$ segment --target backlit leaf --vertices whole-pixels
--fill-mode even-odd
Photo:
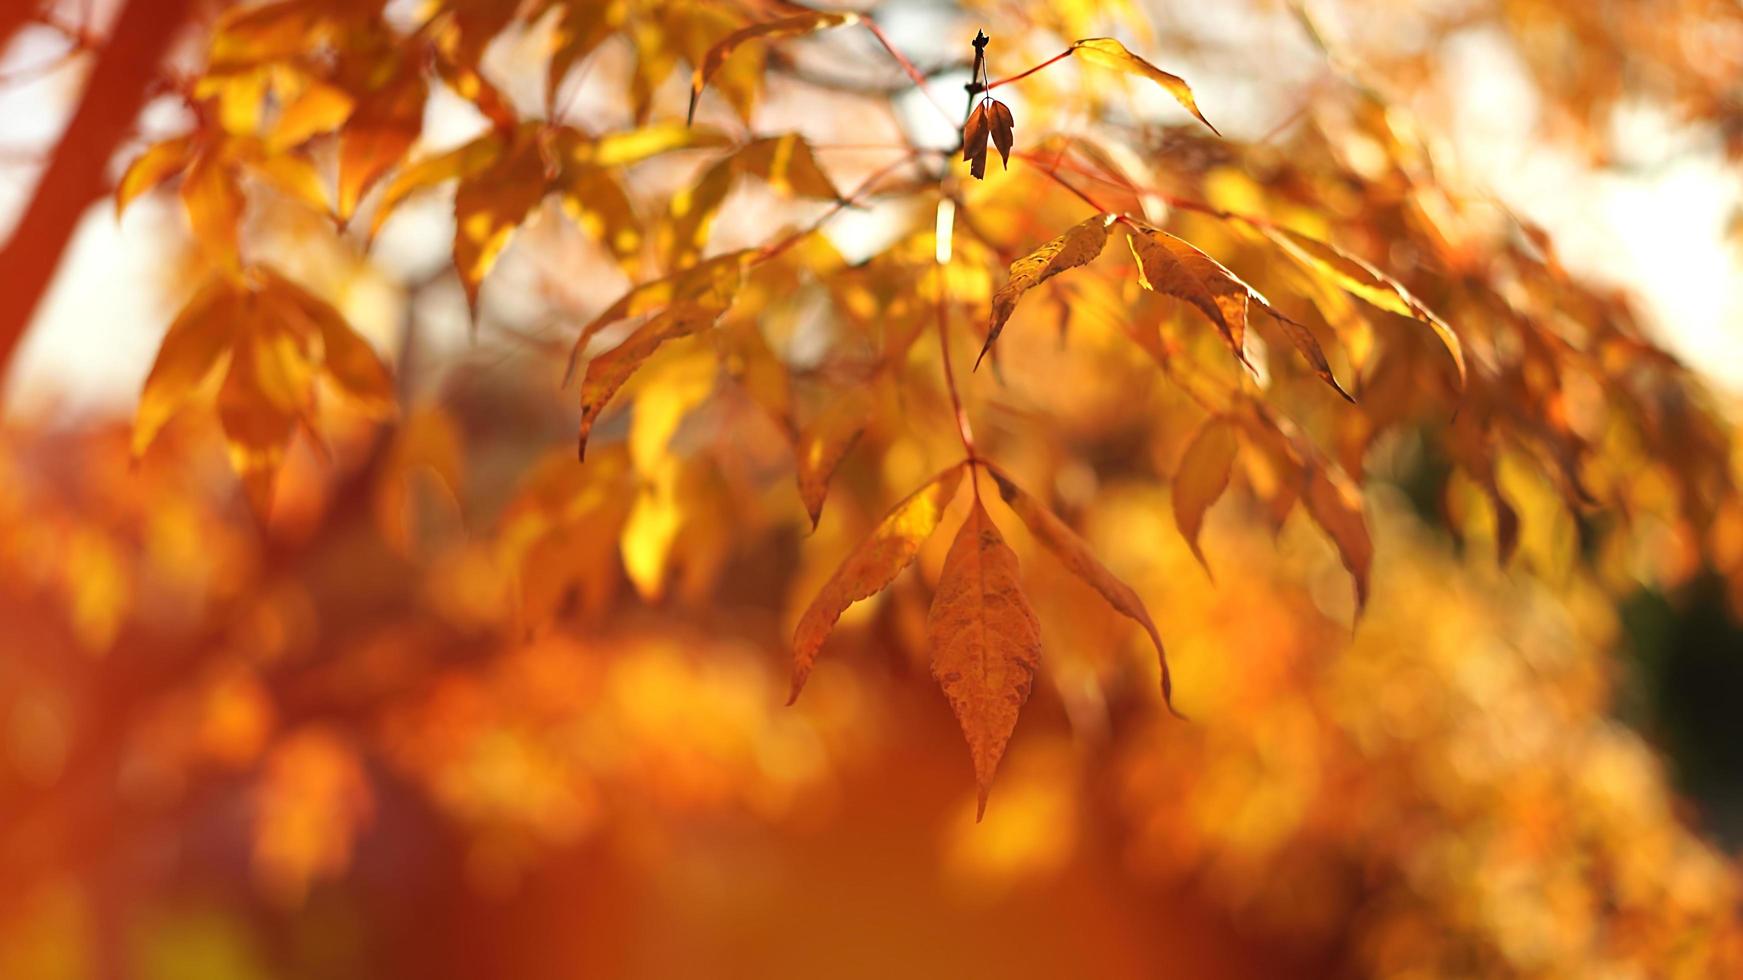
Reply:
[[[871,401],[861,390],[849,390],[834,397],[822,415],[799,433],[794,448],[799,493],[814,529],[819,521],[831,477],[837,467],[864,430],[871,415]]]
[[[588,438],[595,422],[614,394],[645,360],[667,341],[696,333],[712,325],[722,313],[722,309],[685,302],[675,304],[647,321],[616,347],[593,358],[589,363],[580,386],[581,419],[578,440],[578,456],[584,460]]]
[[[1361,492],[1341,470],[1317,460],[1307,472],[1301,498],[1309,513],[1332,540],[1354,583],[1358,616],[1365,607],[1369,592],[1369,576],[1374,548],[1365,522]]]
[[[927,629],[934,678],[942,687],[969,745],[979,793],[977,818],[984,813],[989,788],[1021,710],[1029,696],[1041,655],[1040,624],[1022,591],[1017,559],[992,522],[980,501],[976,498],[947,555],[928,616]]]
[[[1131,587],[1117,577],[1097,559],[1086,542],[1048,508],[1026,493],[1004,474],[988,466],[988,471],[998,485],[1001,497],[1032,533],[1068,570],[1095,589],[1114,610],[1142,626],[1156,649],[1161,675],[1161,687],[1165,702],[1172,713],[1172,680],[1165,650],[1158,630],[1143,601]]]
[[[1461,389],[1465,383],[1467,371],[1461,341],[1448,324],[1416,299],[1404,286],[1363,260],[1333,245],[1290,230],[1267,225],[1261,228],[1262,232],[1308,271],[1328,279],[1340,288],[1378,308],[1409,317],[1427,325],[1437,334],[1453,360]]]
[[[1201,565],[1209,569],[1198,540],[1205,512],[1220,498],[1226,487],[1238,447],[1235,428],[1220,418],[1212,418],[1202,426],[1184,452],[1173,482],[1172,505],[1177,527]]]
[[[1112,38],[1095,38],[1076,41],[1072,48],[1072,53],[1088,63],[1145,77],[1162,86],[1176,101],[1213,132],[1220,134],[1200,111],[1189,86],[1183,79],[1162,70],[1130,52],[1120,41]]]
[[[115,193],[116,214],[118,219],[129,204],[142,194],[156,187],[187,166],[194,153],[193,138],[184,136],[159,142],[149,147],[131,162],[120,180]]]
[[[1254,296],[1253,290],[1217,261],[1178,237],[1148,225],[1137,223],[1137,230],[1128,235],[1128,243],[1139,267],[1140,281],[1145,288],[1181,299],[1198,309],[1215,326],[1239,359],[1245,363],[1244,340],[1250,303]]]
[[[859,16],[851,12],[828,12],[807,10],[802,13],[746,26],[728,35],[709,49],[701,62],[694,68],[687,121],[693,121],[697,104],[701,94],[708,81],[734,51],[745,42],[759,38],[773,39],[804,34],[857,22]]]
[[[993,296],[988,335],[976,362],[976,367],[998,337],[1022,296],[1031,289],[1061,272],[1087,264],[1100,254],[1107,242],[1112,215],[1096,215],[1074,226],[1061,235],[1011,264],[1009,279]]]
[[[792,683],[789,704],[796,700],[813,667],[821,647],[841,615],[853,603],[881,592],[913,559],[940,522],[943,511],[955,495],[964,469],[960,464],[943,471],[894,507],[880,522],[869,538],[853,551],[814,598],[800,620],[795,633]]]

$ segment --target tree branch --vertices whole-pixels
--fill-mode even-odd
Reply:
[[[0,348],[0,389],[4,384],[11,359],[54,275],[76,227],[90,205],[107,192],[107,166],[140,111],[150,82],[191,7],[191,0],[129,0],[99,52],[81,101],[42,174],[32,199],[0,254]]]

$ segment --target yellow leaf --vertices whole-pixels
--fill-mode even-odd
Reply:
[[[650,483],[642,487],[622,528],[620,546],[625,572],[644,601],[655,602],[664,594],[666,575],[673,545],[683,524],[683,513],[677,498],[677,479],[681,470],[677,460],[665,459]]]
[[[606,167],[628,166],[673,150],[709,148],[727,145],[730,141],[722,132],[707,127],[688,127],[673,123],[657,123],[645,127],[603,135],[593,140],[575,140],[570,155],[574,162]]]
[[[1008,280],[993,296],[988,336],[976,361],[976,367],[999,336],[1018,302],[1026,292],[1060,272],[1087,264],[1100,254],[1107,242],[1112,215],[1096,215],[1078,224],[1034,251],[1012,263]]]
[[[595,357],[590,361],[580,386],[581,417],[578,441],[578,457],[585,459],[587,440],[598,417],[615,393],[643,362],[668,340],[690,335],[711,326],[724,310],[718,307],[703,306],[692,303],[678,303],[652,317],[616,347]]]
[[[1172,712],[1172,680],[1165,650],[1157,628],[1144,603],[1133,589],[1118,578],[1099,561],[1082,538],[1047,508],[1026,493],[1005,475],[989,466],[988,471],[999,488],[1001,497],[1032,533],[1067,569],[1095,589],[1114,610],[1142,626],[1155,646],[1160,666],[1162,691],[1167,708]]]
[[[628,442],[631,459],[638,473],[649,474],[656,472],[665,459],[668,445],[686,417],[712,393],[718,368],[715,358],[706,350],[684,351],[681,358],[656,365],[638,380],[639,388],[634,403]]]
[[[157,434],[215,367],[229,347],[235,330],[239,328],[241,311],[237,296],[227,280],[215,279],[200,290],[181,311],[169,327],[144,386],[136,414],[131,447],[136,458],[147,449]]]
[[[733,156],[738,172],[757,176],[769,182],[775,189],[803,197],[838,199],[840,195],[834,184],[822,170],[809,143],[797,134],[790,133],[752,141]]]
[[[387,415],[395,408],[396,394],[391,375],[371,346],[355,333],[337,309],[274,271],[263,269],[258,271],[265,281],[264,291],[272,296],[282,316],[302,319],[320,335],[322,347],[321,369],[362,411],[377,415]]]
[[[947,555],[928,616],[927,630],[932,659],[932,673],[950,703],[969,746],[979,792],[977,818],[983,814],[992,780],[1024,703],[1028,700],[1041,654],[1039,623],[1021,588],[1017,559],[992,522],[980,501],[976,498]]]
[[[1354,583],[1358,616],[1365,607],[1369,592],[1369,576],[1372,560],[1373,546],[1366,524],[1361,493],[1343,472],[1327,463],[1316,462],[1307,473],[1302,499],[1309,513],[1332,540],[1345,567],[1351,575]]]
[[[401,171],[388,185],[376,207],[368,236],[373,240],[396,207],[415,192],[450,180],[472,176],[494,164],[507,147],[502,134],[493,130],[459,147],[415,163]]]
[[[683,188],[673,195],[668,208],[668,223],[661,228],[662,251],[669,266],[682,266],[693,263],[705,248],[715,215],[730,190],[736,172],[730,157],[712,165],[693,186]]]
[[[814,665],[823,644],[844,611],[855,602],[881,592],[911,562],[938,525],[945,508],[954,497],[962,476],[961,463],[941,472],[894,507],[861,545],[850,554],[812,601],[799,621],[794,638],[794,661],[789,705],[796,700]]]
[[[205,152],[195,158],[183,180],[180,193],[196,242],[214,264],[233,273],[239,272],[241,263],[238,241],[244,201],[233,170],[217,153]]]
[[[267,146],[270,152],[277,153],[299,146],[316,136],[339,129],[350,117],[356,105],[352,96],[340,87],[320,82],[314,82],[284,108],[275,121],[267,138]]]
[[[686,121],[693,121],[698,100],[708,81],[738,46],[756,38],[777,38],[793,36],[858,22],[859,16],[851,12],[826,12],[808,10],[801,13],[744,27],[731,33],[711,47],[693,73],[691,97]]]
[[[281,191],[324,214],[332,212],[332,204],[325,185],[314,165],[308,158],[294,152],[251,153],[246,159],[249,167]]]
[[[119,181],[116,192],[116,215],[118,219],[129,204],[142,194],[156,187],[187,166],[193,155],[194,146],[192,137],[185,136],[159,142],[151,146],[133,160]]]
[[[586,166],[571,168],[562,192],[562,204],[566,213],[613,255],[627,274],[634,274],[639,266],[638,260],[643,241],[641,228],[631,204],[620,185],[604,169]]]
[[[510,148],[483,170],[463,178],[455,196],[454,262],[475,318],[480,285],[520,225],[547,192],[546,170],[534,131],[522,129]]]
[[[1145,77],[1159,84],[1182,106],[1214,133],[1220,134],[1201,112],[1187,83],[1179,77],[1160,69],[1132,53],[1118,40],[1111,38],[1095,38],[1076,41],[1071,50],[1073,54],[1092,64]]]
[[[236,342],[227,376],[219,394],[218,414],[227,439],[232,465],[242,481],[249,502],[256,515],[263,519],[270,511],[274,478],[299,420],[308,414],[308,395],[311,372],[303,344],[289,332],[256,319]]]
[[[799,494],[815,530],[827,494],[829,481],[839,464],[863,432],[871,414],[870,398],[863,389],[850,389],[837,395],[818,419],[801,433],[794,447]]]
[[[1308,271],[1329,280],[1344,291],[1380,309],[1409,317],[1429,326],[1437,334],[1455,363],[1460,389],[1465,385],[1467,371],[1461,343],[1450,325],[1416,299],[1404,286],[1363,260],[1333,245],[1294,231],[1266,225],[1261,227],[1262,233]]]
[[[572,349],[565,374],[565,385],[573,374],[581,355],[594,335],[605,328],[624,319],[654,313],[676,302],[685,302],[724,309],[730,305],[742,280],[743,270],[751,251],[739,251],[714,257],[668,276],[637,285],[582,328]]]
[[[1174,478],[1171,495],[1176,525],[1200,564],[1210,571],[1198,541],[1205,513],[1220,497],[1226,488],[1238,447],[1235,428],[1222,419],[1213,417],[1203,425],[1185,450]]]

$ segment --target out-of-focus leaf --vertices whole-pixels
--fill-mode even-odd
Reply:
[[[179,313],[168,329],[144,386],[136,413],[132,438],[132,452],[137,457],[149,447],[157,434],[213,369],[228,350],[242,312],[235,293],[227,283],[215,280],[202,288]]]
[[[478,295],[484,277],[488,274],[518,228],[545,195],[547,189],[545,164],[534,131],[523,128],[509,147],[487,167],[461,181],[455,197],[455,217],[454,260],[472,312],[476,318]]]
[[[115,193],[116,213],[118,219],[129,204],[142,194],[156,187],[186,167],[194,155],[194,142],[191,136],[182,136],[153,144],[131,162],[119,182]]]
[[[993,295],[988,335],[976,362],[976,367],[998,337],[1022,296],[1031,289],[1061,272],[1087,264],[1101,253],[1107,242],[1112,216],[1096,215],[1082,222],[1011,264],[1008,281]]]
[[[809,143],[797,134],[787,134],[754,140],[733,155],[736,172],[757,176],[767,181],[776,190],[802,197],[828,199],[839,199],[840,195],[834,184],[823,171]]]
[[[815,529],[819,520],[831,478],[835,470],[869,423],[872,407],[870,398],[860,388],[839,393],[816,421],[801,431],[794,446],[799,494]]]
[[[581,419],[578,440],[578,457],[585,459],[587,441],[595,422],[614,394],[645,360],[667,341],[696,333],[712,325],[723,312],[723,308],[680,301],[651,318],[616,347],[593,358],[589,363],[580,386]]]
[[[1340,469],[1322,461],[1317,461],[1308,469],[1302,499],[1309,513],[1332,540],[1354,583],[1358,616],[1365,607],[1369,593],[1369,575],[1372,561],[1373,547],[1363,512],[1362,496],[1359,490]]]
[[[991,783],[1024,703],[1028,700],[1041,654],[1039,622],[1022,591],[1016,554],[1007,545],[977,498],[947,554],[928,617],[927,628],[934,678],[943,689],[969,745],[978,788],[977,820],[984,812]]]
[[[823,644],[844,611],[855,602],[877,594],[911,563],[922,545],[936,529],[944,511],[959,487],[963,468],[960,463],[935,476],[888,512],[871,535],[846,558],[808,606],[795,631],[793,672],[789,704],[795,702],[814,665]]]
[[[1161,675],[1161,687],[1165,703],[1172,713],[1172,680],[1165,650],[1158,630],[1143,601],[1131,587],[1117,577],[1097,559],[1087,543],[1049,509],[1026,493],[1004,474],[989,466],[988,471],[998,485],[1001,497],[1041,543],[1071,572],[1095,589],[1115,611],[1139,624],[1149,636],[1157,652]]]
[[[374,238],[400,203],[412,194],[447,181],[471,177],[491,167],[507,150],[508,142],[502,133],[493,130],[457,148],[417,162],[399,172],[384,191],[372,218],[369,237]]]
[[[1467,371],[1462,344],[1450,325],[1416,299],[1404,286],[1363,260],[1331,244],[1291,230],[1266,225],[1261,227],[1262,233],[1308,271],[1327,279],[1345,291],[1380,309],[1406,316],[1429,326],[1440,339],[1454,362],[1461,389],[1466,382]]]
[[[196,243],[214,264],[233,273],[240,270],[239,225],[243,214],[244,202],[234,171],[214,153],[204,153],[195,159],[184,176],[180,193]]]
[[[1159,84],[1182,106],[1214,133],[1220,134],[1199,109],[1189,86],[1184,80],[1155,66],[1130,52],[1120,41],[1112,38],[1094,38],[1076,41],[1070,49],[1074,55],[1091,64],[1145,77]]]
[[[1235,456],[1239,447],[1234,427],[1221,418],[1211,418],[1201,427],[1185,451],[1173,480],[1172,505],[1177,527],[1200,564],[1210,570],[1198,541],[1205,513],[1221,496],[1227,485]]]
[[[824,29],[855,23],[859,20],[858,14],[850,12],[830,12],[804,10],[804,12],[747,26],[731,33],[710,48],[703,59],[694,69],[687,121],[693,121],[697,104],[706,84],[734,50],[747,41],[759,38],[774,39],[810,33]],[[799,8],[797,4],[788,4],[788,8]]]
[[[338,215],[341,221],[349,221],[362,198],[378,180],[401,161],[421,134],[427,85],[421,73],[410,67],[401,67],[386,83],[360,99],[340,132]]]

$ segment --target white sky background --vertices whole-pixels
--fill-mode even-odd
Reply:
[[[1678,130],[1648,106],[1624,114],[1615,142],[1631,150],[1627,172],[1596,172],[1575,155],[1542,143],[1533,86],[1502,35],[1468,31],[1439,40],[1446,87],[1423,97],[1457,162],[1473,180],[1552,233],[1562,260],[1574,271],[1626,287],[1638,296],[1663,341],[1731,393],[1743,393],[1743,302],[1737,250],[1727,239],[1727,224],[1740,199],[1739,183],[1702,132]],[[53,406],[62,411],[129,414],[184,285],[165,281],[164,269],[179,244],[181,217],[172,197],[147,195],[117,224],[109,201],[87,214],[6,380],[4,408],[9,412]],[[1190,79],[1206,112],[1231,137],[1263,134],[1298,104],[1304,85],[1321,72],[1319,57],[1288,17],[1257,17],[1243,3],[1190,4],[1193,33],[1212,42],[1202,64],[1161,43],[1143,54]],[[50,149],[79,93],[86,64],[75,62],[26,83],[0,85],[0,234],[8,234],[35,183],[36,159]],[[938,19],[917,6],[889,5],[883,19],[895,39],[922,65],[948,57]],[[0,58],[0,79],[52,60],[65,45],[52,31],[31,29]],[[444,242],[440,207],[432,207],[405,236],[393,233],[381,243]],[[431,118],[434,141],[448,143],[460,137],[451,105]],[[1173,0],[1153,0],[1160,38],[1168,38],[1170,18],[1188,16]],[[960,98],[960,79],[939,80],[940,94]],[[158,128],[173,120],[147,120]]]

